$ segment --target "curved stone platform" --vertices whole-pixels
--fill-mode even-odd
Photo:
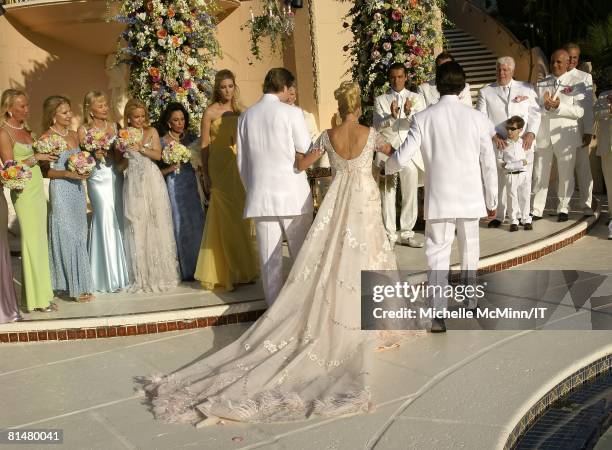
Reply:
[[[142,294],[99,294],[93,303],[83,304],[59,300],[60,311],[52,313],[26,313],[22,322],[0,325],[0,343],[89,339],[147,334],[228,324],[255,320],[266,308],[260,284],[242,286],[230,293],[203,292],[195,282],[183,284],[175,290],[162,295]],[[496,229],[488,229],[485,223],[481,224],[481,258],[478,271],[489,272],[503,270],[535,260],[567,246],[584,236],[599,218],[601,207],[596,207],[594,216],[582,217],[578,212],[571,214],[568,222],[558,223],[552,215],[534,223],[534,231],[508,233],[508,224]],[[414,270],[426,270],[424,250],[395,246],[399,269]],[[14,257],[14,273],[19,274],[19,261]],[[457,261],[457,250],[454,246],[451,261]],[[458,269],[456,262],[452,268]]]

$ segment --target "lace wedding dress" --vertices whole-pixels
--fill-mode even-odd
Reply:
[[[275,303],[236,341],[223,349],[171,375],[141,380],[156,417],[169,422],[190,422],[196,424],[206,417],[215,417],[244,422],[280,422],[306,419],[312,415],[334,416],[369,411],[370,397],[366,380],[368,373],[366,362],[381,337],[380,333],[360,331],[360,270],[396,270],[395,257],[383,227],[379,189],[372,175],[372,164],[376,133],[372,128],[361,156],[348,161],[336,154],[325,131],[315,146],[326,149],[335,175],[287,281]]]
[[[129,292],[164,292],[179,285],[180,277],[176,245],[173,233],[173,225],[170,202],[165,182],[158,167],[148,158],[137,152],[127,151],[124,155],[129,161],[125,174],[123,194],[124,210],[124,235],[130,282]]]

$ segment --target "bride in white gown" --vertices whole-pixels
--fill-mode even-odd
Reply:
[[[302,170],[327,151],[334,175],[332,183],[280,295],[264,315],[233,343],[208,357],[170,375],[146,380],[144,388],[156,417],[169,422],[189,422],[200,425],[216,424],[220,418],[243,422],[281,422],[305,419],[313,415],[333,416],[369,411],[370,393],[367,387],[367,357],[379,345],[393,346],[403,334],[360,331],[360,270],[396,270],[396,260],[382,223],[380,193],[371,168],[377,139],[376,132],[358,124],[357,119],[361,115],[360,92],[357,84],[345,81],[335,93],[343,123],[339,128],[325,131],[307,155],[297,155],[297,169]]]

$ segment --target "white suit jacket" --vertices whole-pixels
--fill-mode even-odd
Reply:
[[[555,76],[551,74],[537,84],[536,89],[541,112],[541,121],[536,140],[538,148],[545,148],[551,145],[560,145],[564,147],[579,147],[582,141],[578,121],[584,114],[585,87],[583,82],[566,72],[557,80]],[[560,104],[557,110],[547,111],[544,106],[544,92],[548,92],[555,98],[560,99]]]
[[[444,95],[438,103],[415,115],[407,138],[398,150],[386,161],[385,172],[391,174],[398,171],[411,160],[415,152],[421,150],[425,166],[425,186],[424,219],[479,218],[487,215],[486,209],[495,209],[497,205],[497,175],[496,160],[490,133],[491,125],[489,120],[481,113],[461,103],[456,95]]]
[[[404,88],[400,93],[391,90],[387,93],[376,97],[374,103],[373,124],[374,128],[380,132],[387,142],[391,144],[393,148],[397,149],[406,138],[414,114],[425,109],[426,106],[423,97]],[[423,160],[419,151],[413,156],[413,162],[420,170],[424,170]],[[401,112],[396,120],[391,113],[391,104],[395,99]],[[412,103],[410,114],[407,118],[403,109],[406,100],[410,100]],[[387,159],[384,154],[377,152],[376,157],[376,162],[380,165]],[[402,101],[397,101],[400,97]]]
[[[576,68],[569,70],[568,74],[572,76],[580,82],[584,83],[585,96],[584,107],[584,114],[579,123],[581,127],[581,134],[593,134],[594,122],[594,102],[593,81],[592,76],[590,73],[582,71]]]
[[[435,80],[430,80],[426,82],[421,84],[417,89],[417,93],[423,96],[427,107],[437,103],[440,99],[440,95],[435,84]],[[459,96],[460,101],[467,106],[472,107],[472,101],[469,83],[466,83],[464,89]]]
[[[258,102],[243,112],[238,121],[237,148],[237,161],[240,175],[246,191],[245,218],[272,216],[294,216],[312,212],[313,208],[309,185],[304,171],[300,173],[294,168],[296,152],[304,153],[310,148],[311,140],[301,109],[281,102],[277,96],[272,94],[265,94]]]
[[[612,95],[612,89],[601,93],[595,106],[595,114],[597,122],[597,156],[603,156],[611,152],[612,152],[612,116],[607,98],[608,95]],[[612,191],[612,187],[608,188]]]
[[[536,136],[540,125],[540,109],[537,99],[537,95],[534,89],[529,83],[513,80],[509,82],[509,95],[505,96],[502,87],[496,82],[484,86],[479,92],[476,108],[487,116],[495,126],[495,131],[501,136],[505,138],[507,134],[505,127],[505,121],[509,118],[516,115],[521,117],[525,122],[524,133],[531,132]]]

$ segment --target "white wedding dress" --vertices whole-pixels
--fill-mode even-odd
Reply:
[[[396,270],[396,260],[382,223],[379,188],[371,173],[376,132],[371,128],[368,141],[359,157],[347,161],[335,153],[325,130],[315,145],[327,151],[334,175],[333,180],[280,295],[264,315],[233,343],[208,357],[170,375],[141,380],[156,417],[169,422],[190,422],[196,424],[206,417],[215,417],[244,422],[281,422],[306,419],[312,415],[332,416],[369,411],[370,393],[367,387],[367,358],[384,337],[398,340],[407,333],[360,331],[360,270]]]
[[[129,162],[125,175],[123,192],[124,212],[124,238],[130,283],[129,292],[164,292],[177,286],[180,281],[176,244],[174,236],[170,202],[165,182],[158,167],[148,158],[137,152],[128,151],[123,155]]]

